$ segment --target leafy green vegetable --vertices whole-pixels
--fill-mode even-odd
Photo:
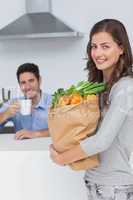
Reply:
[[[81,81],[76,84],[77,85],[72,85],[67,89],[66,90],[62,88],[60,88],[51,96],[53,96],[52,101],[52,107],[56,107],[58,105],[60,97],[65,96],[63,95],[67,95],[67,96],[75,93],[79,93],[82,97],[93,94],[98,94],[102,92],[106,89],[106,84],[104,83],[93,82],[85,81]]]

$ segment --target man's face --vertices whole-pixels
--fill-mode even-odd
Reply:
[[[40,79],[38,80],[34,74],[30,72],[25,72],[21,74],[20,74],[19,78],[19,82],[20,88],[24,95],[26,97],[30,99],[33,99],[37,97],[40,91],[40,84],[41,80]]]

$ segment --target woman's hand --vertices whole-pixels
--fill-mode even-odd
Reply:
[[[50,156],[53,161],[54,162],[59,165],[62,166],[64,166],[65,165],[61,159],[61,154],[59,153],[55,150],[53,145],[51,143],[49,150],[50,148]]]
[[[68,164],[70,164],[74,162],[88,157],[88,156],[81,148],[79,144],[77,145],[76,145],[72,148],[62,153],[59,153],[55,150],[53,145],[50,145],[50,156],[53,161],[57,164],[58,164],[62,166]]]

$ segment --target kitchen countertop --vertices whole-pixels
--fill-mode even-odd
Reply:
[[[40,150],[44,151],[48,151],[49,147],[49,146],[51,143],[51,139],[50,137],[46,137],[30,139],[16,140],[15,138],[15,134],[2,134],[1,132],[0,137],[0,151],[6,151],[4,150],[11,151],[42,151]]]
[[[1,200],[7,200],[11,199],[16,200],[30,200],[28,199],[37,200],[70,200],[87,200],[86,190],[83,179],[84,171],[74,171],[68,166],[60,166],[55,164],[50,158],[48,149],[51,142],[51,138],[41,138],[18,140],[14,139],[15,134],[0,134],[0,176]]]

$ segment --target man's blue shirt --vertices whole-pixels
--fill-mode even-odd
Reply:
[[[11,121],[13,122],[15,129],[16,132],[22,129],[28,129],[26,130],[36,131],[41,130],[48,129],[48,108],[50,107],[52,98],[51,99],[51,95],[44,93],[42,93],[41,96],[39,103],[36,105],[31,114],[32,115],[23,115],[19,112],[13,117],[12,117],[9,119],[4,123],[0,125],[0,127],[2,127],[4,126],[6,122]],[[10,103],[6,103],[0,108],[0,112],[2,112],[6,110],[8,108],[9,104]],[[21,97],[20,99],[22,99]],[[18,98],[17,100],[19,100]]]

